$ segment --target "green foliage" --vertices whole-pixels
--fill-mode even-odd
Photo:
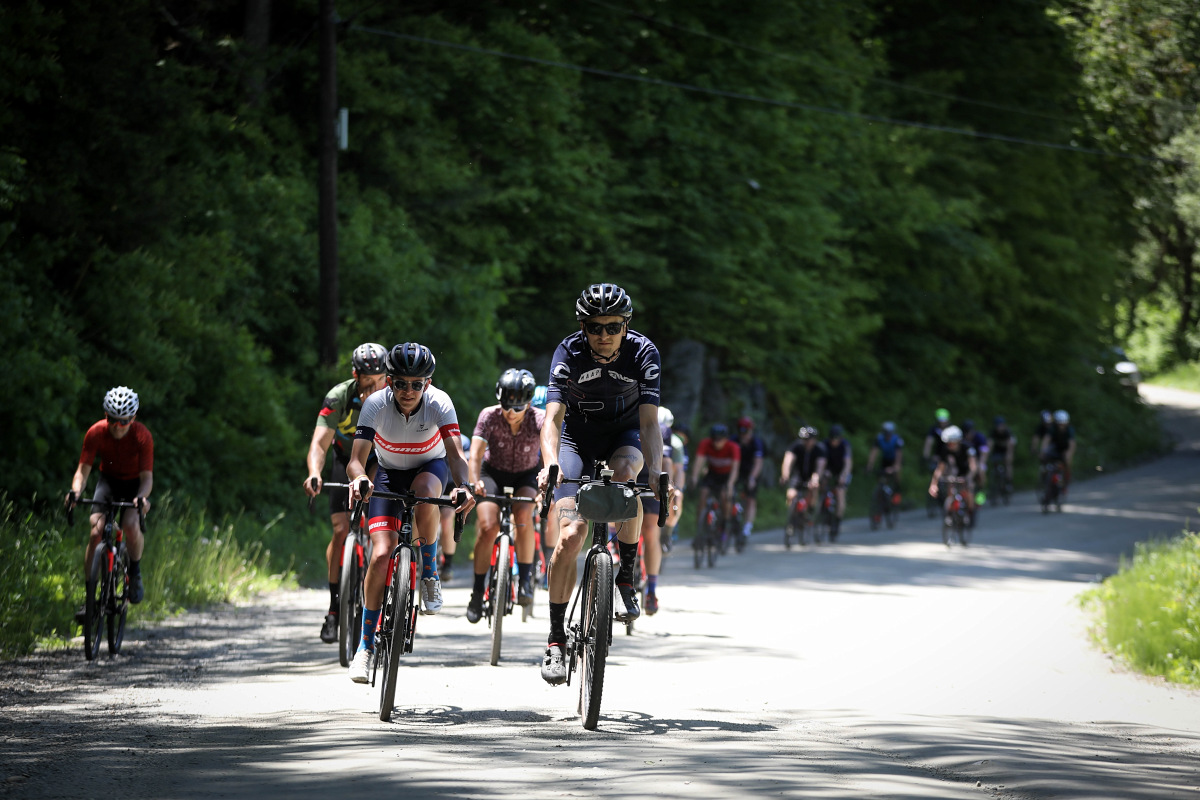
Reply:
[[[1200,686],[1200,534],[1186,533],[1172,540],[1138,543],[1132,562],[1122,562],[1120,572],[1086,595],[1086,601],[1096,604],[1101,614],[1100,635],[1107,648],[1139,671],[1180,683]]]

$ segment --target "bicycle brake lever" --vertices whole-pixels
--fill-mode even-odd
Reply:
[[[548,513],[551,503],[550,499],[553,491],[557,483],[559,472],[559,467],[556,463],[549,468],[547,486],[543,496],[543,501],[541,513],[544,518]]]
[[[315,495],[310,497],[308,503],[308,509],[309,513],[312,513],[315,499]],[[317,488],[317,481],[316,477],[311,477],[309,481],[310,486],[315,492]]]
[[[669,477],[665,472],[659,473],[659,490],[658,494],[660,501],[660,509],[658,517],[658,527],[661,528],[665,527],[669,509],[669,499],[668,495]]]
[[[66,509],[66,515],[69,527],[74,525],[74,510],[76,502],[75,494],[74,492],[70,492],[72,500]]]

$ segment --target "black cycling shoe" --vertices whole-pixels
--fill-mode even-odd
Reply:
[[[86,607],[86,603],[77,609],[74,615],[75,622],[81,625],[86,625],[88,622]]]
[[[133,604],[139,604],[142,600],[144,596],[144,589],[142,579],[140,573],[135,575],[130,575],[128,581],[128,590],[129,602]]]
[[[636,595],[631,585],[627,584],[618,584],[617,588],[625,608],[623,612],[619,609],[615,612],[615,618],[620,621],[627,622],[638,619],[641,615],[641,611],[638,605]]]
[[[541,676],[549,685],[560,685],[566,682],[567,676],[567,666],[565,662],[563,645],[551,644],[546,648],[541,669]]]
[[[336,613],[329,613],[325,616],[320,633],[320,638],[323,643],[334,643],[337,641],[338,629],[338,618]]]
[[[527,578],[519,582],[517,602],[521,606],[526,607],[531,605],[533,601],[532,578]]]
[[[473,624],[478,623],[482,617],[482,611],[483,601],[482,594],[477,594],[473,592],[467,607],[466,614],[467,621]]]

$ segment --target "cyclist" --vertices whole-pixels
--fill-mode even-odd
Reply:
[[[895,422],[886,421],[882,423],[880,431],[875,438],[867,458],[867,472],[873,471],[876,458],[880,457],[880,470],[886,472],[891,469],[893,487],[898,489],[902,470],[904,441],[896,432]]]
[[[710,436],[702,440],[697,448],[696,459],[692,465],[691,484],[700,488],[698,509],[705,510],[710,492],[718,493],[724,521],[730,519],[733,490],[736,484],[740,468],[741,454],[739,445],[730,439],[727,426],[718,422],[710,428]],[[697,542],[701,541],[701,534],[704,513],[698,513],[697,518]]]
[[[1053,414],[1049,410],[1043,409],[1040,413],[1039,423],[1033,433],[1030,444],[1031,454],[1036,457],[1040,457],[1042,452],[1042,446],[1046,435],[1050,432],[1054,425]]]
[[[824,444],[820,441],[817,429],[803,425],[798,432],[798,437],[784,454],[781,466],[780,482],[787,487],[786,496],[787,507],[790,511],[800,490],[807,489],[809,508],[815,507],[819,480],[825,465],[826,456]]]
[[[370,499],[366,514],[374,551],[364,579],[364,606],[361,644],[350,667],[350,679],[358,684],[367,682],[391,554],[398,541],[398,501],[370,497],[374,489],[439,497],[451,477],[456,488],[450,494],[465,515],[475,504],[467,485],[468,467],[462,451],[461,434],[452,400],[445,392],[429,384],[437,363],[428,347],[408,341],[393,347],[385,357],[386,388],[368,397],[361,410],[347,470],[351,503],[360,499],[359,481],[367,476],[367,462],[373,449],[379,461],[375,482],[368,481],[367,493],[361,499]],[[437,569],[438,507],[420,503],[414,510],[414,541],[419,541],[422,557],[421,599],[427,614],[436,614],[443,606]]]
[[[534,498],[537,494],[537,476],[540,454],[540,437],[546,412],[530,406],[536,385],[532,372],[511,368],[502,373],[496,384],[495,394],[499,403],[481,410],[474,430],[469,475],[477,495],[500,495],[505,487],[512,487],[515,496]],[[466,614],[468,621],[474,624],[482,617],[484,590],[494,542],[500,530],[500,509],[495,503],[481,503],[477,510],[477,536],[474,554],[474,583]],[[523,606],[531,605],[533,596],[532,578],[534,556],[533,503],[514,504],[512,515],[515,528],[515,543],[518,568],[518,603]]]
[[[664,436],[664,449],[669,445],[671,457],[671,481],[673,492],[665,530],[661,531],[662,545],[664,552],[669,550],[674,541],[676,527],[682,513],[684,493],[683,487],[686,485],[688,460],[683,436],[674,429],[675,421],[673,413],[669,408],[659,407],[660,428]],[[680,427],[686,429],[682,424]]]
[[[656,485],[662,466],[662,438],[658,421],[661,363],[658,348],[646,337],[628,328],[634,305],[624,289],[610,282],[590,285],[575,302],[579,330],[565,338],[557,347],[551,364],[546,423],[542,429],[541,446],[544,467],[538,478],[540,488],[547,488],[550,467],[560,466],[560,477],[576,479],[591,471],[595,461],[603,459],[614,472],[613,481],[629,481],[645,469],[652,485]],[[566,613],[576,578],[576,559],[590,528],[576,510],[577,483],[558,486],[555,495],[560,534],[551,562],[549,581],[550,631],[541,669],[542,678],[554,686],[565,682],[567,670],[564,660]],[[632,585],[642,513],[639,506],[638,518],[621,524],[618,538],[620,565],[615,579],[623,608],[617,610],[617,618],[625,622],[641,616]]]
[[[313,431],[306,460],[308,474],[303,483],[304,491],[313,498],[321,491],[327,452],[332,444],[335,457],[329,482],[346,483],[346,468],[360,411],[364,400],[384,386],[384,360],[388,351],[382,344],[364,343],[352,351],[352,378],[333,386],[325,397]],[[326,552],[330,604],[320,631],[322,642],[333,643],[337,641],[339,598],[340,560],[345,539],[349,530],[349,517],[346,492],[330,492],[329,501],[332,534]],[[374,470],[373,458],[369,466]]]
[[[1074,427],[1070,425],[1070,416],[1067,411],[1060,409],[1053,413],[1053,423],[1041,442],[1041,452],[1043,465],[1047,465],[1057,462],[1062,462],[1064,466],[1064,482],[1061,495],[1065,496],[1071,481],[1071,467],[1074,453],[1076,448]],[[1045,466],[1043,466],[1043,479],[1045,474]]]
[[[988,440],[989,461],[1004,461],[1006,489],[1010,494],[1012,490],[1013,458],[1017,438],[1009,428],[1004,417],[999,415],[994,417],[992,430]]]
[[[941,436],[943,432],[950,424],[950,412],[944,408],[938,408],[935,413],[935,423],[928,431],[924,440],[922,455],[924,461],[929,464],[931,471],[935,468],[943,442]]]
[[[964,494],[968,507],[969,525],[974,525],[975,511],[975,502],[973,486],[973,476],[977,471],[976,452],[964,439],[962,430],[956,426],[950,425],[942,432],[941,439],[944,445],[938,458],[938,463],[934,470],[929,489],[930,495],[941,499],[939,482],[944,477],[961,477],[965,478]],[[949,495],[943,501],[949,503]]]
[[[829,533],[830,542],[835,541],[840,530],[840,525],[845,513],[846,492],[851,480],[852,458],[851,446],[844,436],[844,431],[840,423],[830,426],[829,437],[824,443],[826,460],[824,474],[830,482],[835,484],[835,492],[837,500],[837,514]]]
[[[766,450],[764,441],[755,432],[755,424],[752,418],[744,416],[737,421],[738,443],[741,453],[738,482],[745,500],[745,518],[741,534],[744,538],[749,536],[756,518],[757,494],[758,486],[763,467]]]
[[[149,496],[153,487],[153,438],[148,429],[135,419],[140,407],[138,395],[126,386],[117,386],[107,392],[102,403],[106,418],[91,425],[85,435],[79,461],[64,503],[68,509],[73,508],[81,497],[96,459],[100,460],[99,477],[92,499],[96,501],[142,502],[143,514],[150,508]],[[140,603],[145,594],[139,565],[145,545],[136,510],[126,508],[121,516],[120,523],[129,556],[129,601],[134,604]],[[95,550],[102,538],[105,514],[95,511],[90,515],[91,527],[89,541],[85,551],[84,573],[86,582]],[[87,622],[85,613],[82,607],[76,612],[75,619],[83,625]]]
[[[453,578],[453,559],[458,545],[454,540],[454,521],[457,511],[451,507],[439,507],[440,523],[439,549],[440,559],[439,575],[442,584],[449,584]],[[470,463],[471,445],[471,438],[465,434],[461,434],[460,438],[465,459]],[[451,487],[447,486],[444,490],[443,497],[448,499]]]
[[[963,441],[976,452],[977,471],[974,477],[974,484],[978,489],[977,504],[984,503],[987,484],[987,464],[989,449],[989,441],[987,436],[981,431],[976,428],[972,419],[965,419],[962,427]]]

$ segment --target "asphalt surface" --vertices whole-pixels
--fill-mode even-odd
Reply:
[[[1177,533],[1196,517],[1200,467],[1200,396],[1146,388],[1179,443],[1171,456],[1073,486],[1062,514],[1043,515],[1026,492],[1008,508],[985,510],[970,548],[944,548],[937,521],[906,512],[895,530],[870,534],[864,521],[848,522],[836,546],[785,551],[779,531],[756,533],[747,552],[697,572],[687,551],[669,559],[660,583],[661,613],[614,639],[599,731],[583,731],[576,713],[576,687],[547,687],[537,670],[547,628],[544,605],[530,623],[508,618],[502,664],[490,667],[488,627],[466,623],[467,583],[461,579],[447,588],[444,612],[419,619],[415,652],[402,663],[402,682],[392,723],[376,718],[377,690],[352,684],[317,634],[327,595],[318,591],[278,592],[251,606],[190,614],[133,635],[121,657],[85,665],[81,653],[46,653],[0,665],[0,795],[19,797],[271,797],[397,794],[407,797],[721,797],[741,795],[818,798],[1200,798],[1200,693],[1129,673],[1093,646],[1079,595],[1115,568],[1139,540]]]

